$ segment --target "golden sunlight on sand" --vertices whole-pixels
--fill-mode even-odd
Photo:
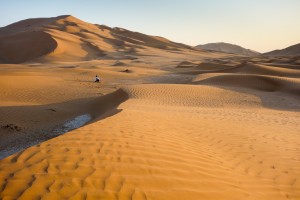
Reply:
[[[0,98],[0,156],[0,199],[121,199],[210,200],[269,200],[300,199],[300,125],[300,101],[299,97],[300,79],[299,57],[252,57],[200,50],[162,38],[150,36],[122,29],[90,24],[68,15],[55,18],[30,20],[4,27],[0,32],[3,42],[0,46]],[[86,115],[88,120],[77,126],[74,119],[82,119]],[[42,44],[30,49],[30,45],[35,38]],[[23,31],[29,23],[34,34]],[[100,83],[93,82],[96,73],[101,79]],[[19,47],[20,43],[29,49],[26,53]],[[69,130],[66,125],[75,123]]]

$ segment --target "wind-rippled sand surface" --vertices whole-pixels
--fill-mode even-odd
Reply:
[[[299,180],[300,172],[299,135],[300,129],[297,125],[300,119],[298,112],[281,111],[264,108],[257,96],[230,91],[209,86],[179,85],[144,85],[128,86],[123,89],[130,98],[118,107],[119,113],[33,147],[1,161],[0,171],[1,183],[1,197],[9,199],[21,198],[28,199],[59,199],[63,198],[94,199],[200,199],[299,199]]]

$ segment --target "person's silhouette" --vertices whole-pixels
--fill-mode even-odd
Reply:
[[[100,82],[100,78],[96,75],[95,80],[95,82]]]

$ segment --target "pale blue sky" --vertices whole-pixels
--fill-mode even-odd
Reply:
[[[162,36],[177,42],[193,45],[202,44],[212,42],[226,42],[240,45],[255,50],[262,52],[283,48],[300,42],[300,0],[147,0],[42,0],[0,0],[0,28],[9,24],[23,19],[39,17],[52,17],[60,15],[70,14],[76,17],[88,22],[107,25],[113,27],[120,27],[135,31],[141,32],[146,34]]]

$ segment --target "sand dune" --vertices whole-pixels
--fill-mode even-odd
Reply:
[[[299,93],[298,89],[300,85],[299,79],[300,75],[300,71],[295,69],[290,69],[263,65],[251,64],[241,64],[231,68],[220,70],[215,70],[218,68],[212,68],[212,70],[207,73],[198,75],[192,80],[192,83],[209,85],[228,86],[239,88],[243,88],[254,89],[269,92],[274,92],[278,91],[285,92],[289,93],[293,95],[298,95]]]
[[[45,32],[41,31],[35,31],[31,32],[27,32],[19,33],[7,36],[0,36],[1,43],[0,44],[0,63],[20,63],[50,53],[56,49],[57,45],[56,41],[50,35]]]
[[[151,36],[123,29],[87,23],[68,15],[54,18],[45,18],[24,20],[0,29],[1,62],[24,63],[20,64],[0,64],[0,199],[178,199],[188,199],[275,200],[300,199],[300,151],[299,147],[300,69],[297,57],[248,57],[223,53],[202,51],[156,36]],[[93,82],[96,74],[102,79],[100,83]],[[35,38],[42,43],[33,48]]]
[[[97,25],[88,23],[69,15],[52,18],[45,18],[24,20],[2,28],[0,28],[0,39],[1,43],[0,50],[0,61],[3,63],[21,63],[26,61],[30,61],[35,58],[39,58],[34,62],[43,62],[85,60],[98,59],[104,56],[108,58],[115,57],[124,57],[128,52],[133,53],[144,52],[143,49],[148,48],[155,48],[163,50],[184,51],[199,51],[187,45],[176,43],[161,37],[152,36],[119,28],[112,28],[102,25]],[[32,43],[36,47],[28,53],[25,49],[32,49]],[[33,38],[40,38],[37,41]],[[7,52],[8,47],[11,49]],[[23,48],[16,48],[21,46]],[[15,45],[11,42],[14,41]]]
[[[221,42],[219,43],[210,43],[202,45],[197,45],[196,48],[207,50],[215,51],[219,51],[221,52],[237,54],[249,56],[255,56],[260,54],[261,53],[248,49],[246,49],[240,46],[232,44]]]
[[[236,73],[249,74],[253,74],[268,75],[273,76],[288,77],[292,77],[296,78],[300,77],[300,71],[295,69],[290,69],[278,67],[268,66],[269,65],[253,64],[242,64],[235,68],[233,68],[230,70],[227,71],[229,72]]]
[[[21,32],[32,31],[40,31],[42,27],[47,26],[50,24],[51,24],[60,19],[68,17],[69,16],[65,15],[63,16],[48,18],[34,18],[22,20],[9,25],[0,29],[0,35],[5,35],[17,33]]]
[[[300,44],[296,44],[291,46],[290,46],[284,49],[271,51],[272,52],[268,52],[263,55],[268,56],[299,56],[300,54]]]
[[[59,131],[65,123],[79,116],[88,114],[92,120],[98,117],[99,113],[103,113],[117,102],[122,101],[123,97],[116,92],[104,97],[96,97],[101,92],[113,91],[114,89],[104,88],[99,91],[99,86],[96,85],[92,86],[93,83],[71,82],[60,78],[49,76],[49,74],[40,74],[37,72],[30,76],[26,75],[2,76],[0,80],[1,103],[0,112],[1,112],[0,119],[1,124],[0,131],[0,158],[18,151],[30,146],[60,135],[64,131]],[[12,128],[12,126],[17,128]]]
[[[286,92],[295,95],[299,95],[299,89],[300,83],[299,79],[287,78],[281,78],[269,76],[259,75],[248,75],[226,74],[208,74],[210,75],[203,78],[200,75],[200,81],[194,80],[197,84],[228,86],[231,86],[239,88],[245,87],[246,88],[259,90],[267,92],[279,92],[277,91]]]
[[[183,62],[178,64],[179,65],[175,68],[180,68],[189,69],[182,72],[188,72],[192,74],[209,73],[215,72],[224,73],[247,74],[254,74],[265,75],[285,77],[292,77],[296,78],[300,76],[300,72],[297,67],[291,67],[288,65],[276,65],[277,67],[272,66],[275,64],[269,64],[270,65],[264,64],[243,63],[237,64],[232,63],[228,64],[223,64],[212,62],[201,62],[200,64],[187,62]]]
[[[42,198],[47,199],[60,198],[97,199],[101,198],[108,199],[128,198],[135,199],[180,199],[184,198],[195,199],[203,198],[210,199],[281,199],[292,198],[296,199],[300,197],[298,180],[299,172],[299,157],[296,140],[299,129],[295,127],[300,115],[296,113],[283,112],[279,113],[261,108],[253,114],[253,106],[244,102],[239,93],[232,92],[207,86],[147,85],[137,85],[124,88],[130,99],[117,108],[123,110],[117,114],[31,148],[1,161],[0,172],[2,181],[1,198]],[[259,107],[259,99],[253,95],[248,95],[249,100],[256,100]],[[203,97],[203,93],[208,95]],[[281,146],[282,141],[285,145]]]

